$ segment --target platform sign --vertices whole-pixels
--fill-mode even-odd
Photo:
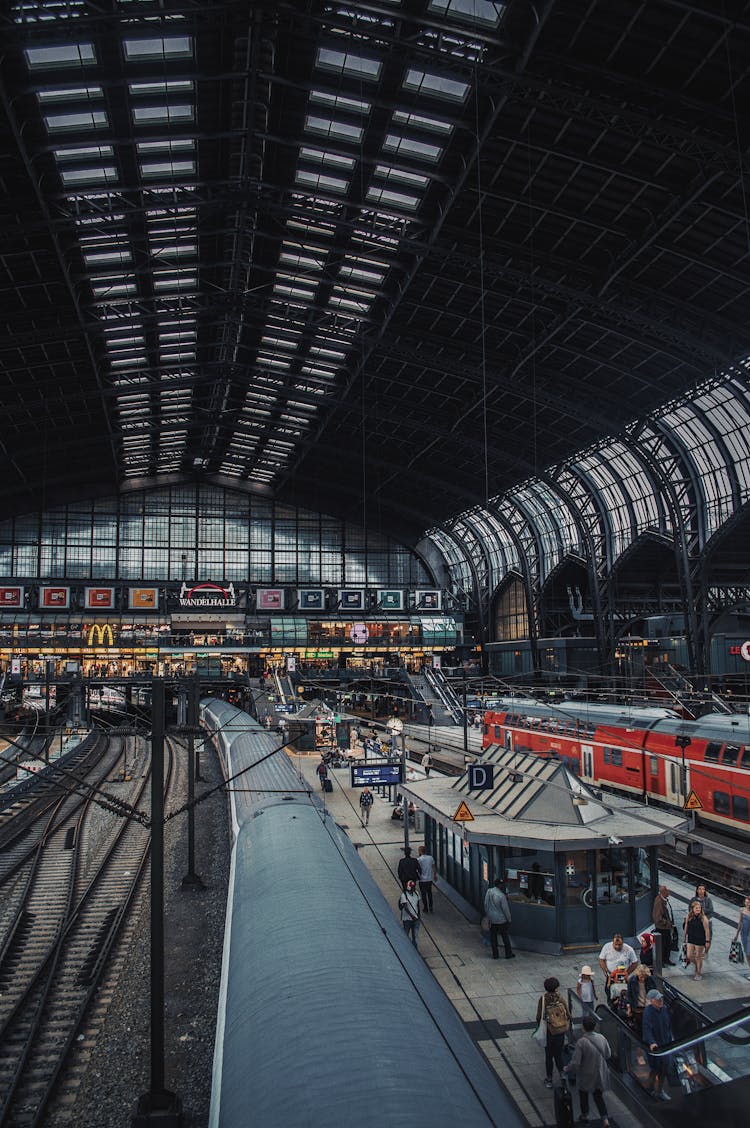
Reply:
[[[689,811],[703,810],[703,804],[699,797],[694,790],[691,789],[684,804],[684,810]]]
[[[459,805],[453,816],[453,821],[462,822],[474,821],[474,817],[467,805],[463,800]]]
[[[398,786],[402,783],[401,765],[385,761],[376,763],[370,762],[366,765],[352,764],[350,769],[351,775],[351,784],[352,788],[368,786]]]
[[[468,769],[468,786],[470,790],[492,790],[494,786],[494,765],[475,764],[470,765]]]

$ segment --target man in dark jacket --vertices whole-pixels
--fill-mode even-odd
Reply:
[[[643,1013],[642,1027],[643,1031],[643,1041],[648,1045],[650,1050],[656,1050],[674,1041],[669,1013],[664,1005],[662,992],[655,988],[647,991],[647,1004]],[[668,1058],[649,1055],[650,1074],[649,1081],[651,1095],[658,1099],[669,1100],[668,1095],[662,1090],[667,1070]]]
[[[404,847],[404,856],[399,862],[397,869],[397,874],[403,890],[406,890],[408,882],[413,881],[416,889],[416,884],[419,880],[419,866],[417,860],[411,856],[411,847]]]

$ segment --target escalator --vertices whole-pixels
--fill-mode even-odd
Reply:
[[[607,1037],[612,1050],[612,1071],[619,1076],[631,1107],[637,1109],[644,1124],[708,1128],[714,1125],[740,1123],[750,1100],[750,997],[699,1006],[666,980],[660,980],[659,985],[671,1018],[674,1042],[651,1056],[664,1063],[665,1080],[662,1088],[668,1099],[658,1100],[649,1094],[650,1067],[646,1047],[631,1028],[608,1007],[598,1006],[599,1031]],[[574,995],[573,1006],[580,1012],[580,1005]]]

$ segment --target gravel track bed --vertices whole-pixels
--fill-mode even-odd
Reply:
[[[230,832],[225,792],[220,791],[196,808],[195,870],[205,884],[205,889],[183,888],[181,881],[187,870],[187,814],[182,814],[165,824],[165,1076],[167,1089],[177,1094],[182,1103],[184,1128],[202,1128],[207,1124],[229,870]],[[148,1092],[150,1077],[150,1033],[149,968],[150,958],[149,885],[148,879],[140,892],[136,918],[128,932],[116,973],[100,992],[100,998],[108,1000],[106,1016],[93,1038],[83,1035],[76,1055],[85,1068],[75,1096],[66,1093],[45,1121],[45,1128],[129,1128],[140,1095]],[[202,781],[196,782],[196,798],[221,780],[214,751],[208,745],[201,755]],[[167,809],[182,805],[172,798]]]

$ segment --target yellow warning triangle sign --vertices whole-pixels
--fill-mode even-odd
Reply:
[[[688,811],[703,810],[703,805],[700,799],[694,790],[691,790],[684,804],[684,809]]]
[[[453,816],[453,821],[474,821],[474,817],[467,805],[463,800],[459,805]]]

